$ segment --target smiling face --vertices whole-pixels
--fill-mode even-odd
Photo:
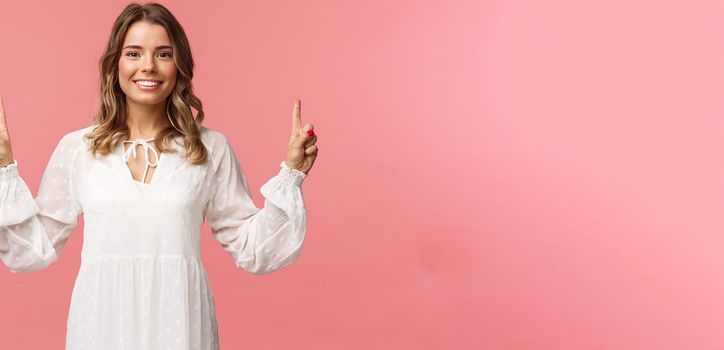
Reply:
[[[126,94],[126,103],[139,105],[152,106],[164,103],[166,99],[172,92],[176,82],[177,68],[173,58],[173,48],[165,28],[160,25],[143,21],[139,21],[132,24],[125,35],[120,58],[118,63],[119,73],[118,79],[121,89]]]

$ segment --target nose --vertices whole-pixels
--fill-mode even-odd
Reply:
[[[146,72],[151,71],[152,73],[155,69],[155,62],[153,56],[154,55],[145,55],[145,56],[141,61],[141,71]]]

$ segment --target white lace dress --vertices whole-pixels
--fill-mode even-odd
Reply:
[[[247,182],[233,149],[223,134],[205,127],[201,127],[201,138],[209,153],[209,161],[202,165],[192,165],[181,159],[185,148],[179,143],[173,146],[179,153],[162,153],[150,183],[135,182],[125,161],[124,145],[120,144],[112,154],[96,158],[89,154],[83,135],[91,130],[91,126],[67,134],[60,140],[48,163],[35,198],[18,172],[17,162],[0,169],[0,259],[15,273],[40,270],[57,260],[65,243],[76,227],[78,215],[84,214],[84,235],[80,268],[73,290],[67,324],[66,349],[141,350],[219,349],[214,300],[200,256],[200,230],[205,216],[215,238],[231,256],[238,267],[255,274],[263,274],[288,266],[299,257],[306,233],[306,215],[301,188],[305,174],[282,163],[279,172],[260,188],[266,202],[260,210],[253,203]]]

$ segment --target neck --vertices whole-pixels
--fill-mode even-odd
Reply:
[[[127,125],[129,129],[129,139],[134,140],[139,138],[146,139],[153,138],[160,132],[170,126],[166,113],[166,108],[165,101],[156,105],[140,105],[127,100]]]

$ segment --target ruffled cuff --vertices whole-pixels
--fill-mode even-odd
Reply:
[[[280,172],[264,184],[259,190],[265,198],[275,206],[281,209],[289,215],[294,215],[304,211],[303,195],[301,189],[301,185],[306,175],[302,172],[298,170],[289,168],[282,160]]]
[[[13,162],[3,167],[0,167],[0,183],[4,182],[8,182],[8,181],[17,177],[18,177],[17,159],[13,161]]]
[[[281,168],[278,175],[282,180],[300,187],[307,175],[303,172],[297,169],[289,168],[285,161],[283,161],[279,164]]]
[[[32,195],[27,185],[19,175],[17,165],[17,159],[14,162],[4,167],[0,167],[0,226],[6,226],[20,223],[39,212],[39,208]]]

